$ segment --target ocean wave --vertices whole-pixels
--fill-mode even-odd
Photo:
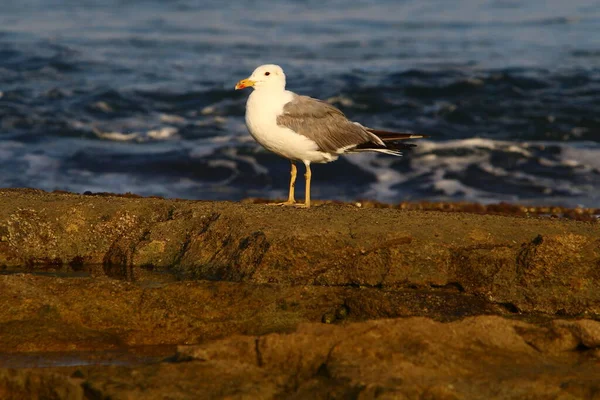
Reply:
[[[161,127],[163,128],[154,129],[144,132],[133,132],[129,133],[117,132],[103,132],[95,129],[94,132],[98,138],[106,140],[119,141],[134,141],[141,142],[149,140],[163,140],[175,138],[179,130],[174,127]]]
[[[483,202],[510,201],[571,205],[598,204],[600,127],[600,64],[595,41],[599,7],[574,7],[554,0],[551,8],[541,2],[474,2],[427,4],[394,1],[364,2],[348,7],[315,1],[299,6],[292,1],[253,1],[254,15],[246,14],[243,5],[185,0],[174,2],[111,1],[73,12],[71,1],[33,0],[26,15],[17,3],[4,7],[0,45],[0,185],[81,191],[123,191],[175,197],[236,199],[248,196],[286,196],[290,163],[258,147],[244,127],[244,107],[248,93],[232,90],[236,81],[247,76],[257,65],[268,61],[282,64],[288,75],[289,89],[326,100],[362,124],[389,130],[407,130],[430,135],[430,139],[416,142],[419,146],[400,158],[362,154],[313,168],[315,198],[353,199],[364,197],[387,201],[418,199],[470,200]]]
[[[555,204],[566,201],[572,204],[582,204],[593,207],[600,198],[600,144],[592,142],[565,143],[561,142],[529,142],[499,141],[488,139],[476,138],[471,139],[421,143],[410,155],[410,171],[404,175],[403,183],[410,190],[414,190],[420,195],[456,200],[469,200],[487,202],[507,201],[520,202],[540,201]]]

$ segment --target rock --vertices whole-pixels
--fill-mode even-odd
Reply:
[[[598,398],[600,383],[597,378],[598,355],[593,348],[566,348],[560,352],[541,349],[531,344],[532,337],[554,343],[563,341],[544,325],[530,324],[499,317],[478,316],[450,323],[441,323],[425,318],[384,319],[340,326],[310,323],[301,325],[292,334],[270,334],[263,336],[235,336],[201,345],[180,346],[175,361],[140,367],[91,367],[83,375],[82,387],[96,398],[141,398],[150,399],[173,398],[208,398],[257,399],[290,398],[294,399],[399,398],[453,399],[474,398]],[[593,321],[555,321],[554,325],[585,326],[596,333],[600,323]]]
[[[84,393],[83,388],[79,382],[75,382],[63,375],[58,373],[43,371],[0,369],[0,398],[6,400],[18,399],[45,400],[76,400],[83,399]]]
[[[360,207],[332,203],[307,210],[267,207],[260,204],[201,202],[107,195],[87,196],[31,190],[0,190],[0,377],[0,399],[166,398],[331,399],[417,398],[428,399],[493,398],[599,398],[598,368],[600,355],[600,292],[600,235],[597,222]]]
[[[597,223],[560,220],[430,212],[405,211],[394,209],[361,209],[349,206],[327,205],[306,210],[268,207],[262,205],[168,200],[149,198],[101,197],[46,193],[39,191],[1,190],[0,231],[6,240],[0,242],[0,264],[4,269],[49,270],[63,271],[87,264],[102,264],[106,273],[127,278],[131,267],[142,266],[149,270],[169,270],[181,279],[197,279],[265,284],[370,287],[391,289],[451,287],[516,311],[571,315],[597,315],[600,311],[600,275],[595,273],[600,262],[600,235]]]
[[[598,356],[591,347],[581,348],[577,345],[557,353],[540,349],[530,344],[532,337],[554,343],[563,341],[546,327],[502,318],[481,316],[450,323],[439,323],[426,318],[415,318],[372,321],[341,326],[302,324],[294,334],[271,334],[258,338],[234,337],[200,346],[180,346],[178,355],[215,365],[243,363],[269,371],[269,381],[282,386],[281,397],[313,398],[333,387],[337,387],[340,399],[351,393],[361,398],[524,398],[529,396],[555,398],[572,396],[568,386],[577,386],[579,393],[584,386],[589,394],[600,388],[597,375]],[[555,321],[553,325],[586,326],[597,341],[600,322],[590,321]],[[575,342],[583,343],[579,337]]]
[[[29,352],[109,350],[127,346],[197,343],[240,333],[256,335],[274,332],[293,332],[300,322],[318,322],[328,318],[330,323],[415,315],[426,315],[439,320],[454,320],[465,316],[494,313],[511,314],[504,309],[464,293],[441,290],[428,292],[414,290],[388,291],[372,288],[304,286],[260,285],[254,283],[193,281],[150,284],[146,281],[130,282],[104,278],[63,278],[19,274],[0,276],[0,348],[0,352]]]

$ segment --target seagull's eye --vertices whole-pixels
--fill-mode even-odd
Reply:
[[[263,75],[268,76],[270,75],[270,72],[264,72],[266,73]]]

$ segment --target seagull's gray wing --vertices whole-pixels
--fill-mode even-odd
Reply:
[[[287,128],[316,142],[320,151],[331,153],[337,153],[343,150],[347,150],[361,144],[371,142],[383,146],[383,142],[375,135],[369,132],[361,125],[349,121],[341,111],[328,103],[306,96],[294,95],[293,99],[284,106],[282,114],[277,117],[277,124]]]

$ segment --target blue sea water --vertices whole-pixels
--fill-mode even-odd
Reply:
[[[234,84],[262,63],[278,63],[286,70],[290,90],[328,100],[360,123],[388,130],[407,130],[431,135],[402,158],[368,154],[344,157],[337,162],[313,167],[313,198],[349,200],[364,198],[393,202],[404,200],[436,200],[546,204],[600,207],[600,2],[584,0],[563,1],[469,0],[296,1],[102,0],[6,0],[0,6],[0,187],[32,187],[50,190],[126,192],[195,199],[239,199],[251,196],[283,197],[287,194],[288,162],[260,148],[247,134],[243,119],[247,92],[234,92]]]

